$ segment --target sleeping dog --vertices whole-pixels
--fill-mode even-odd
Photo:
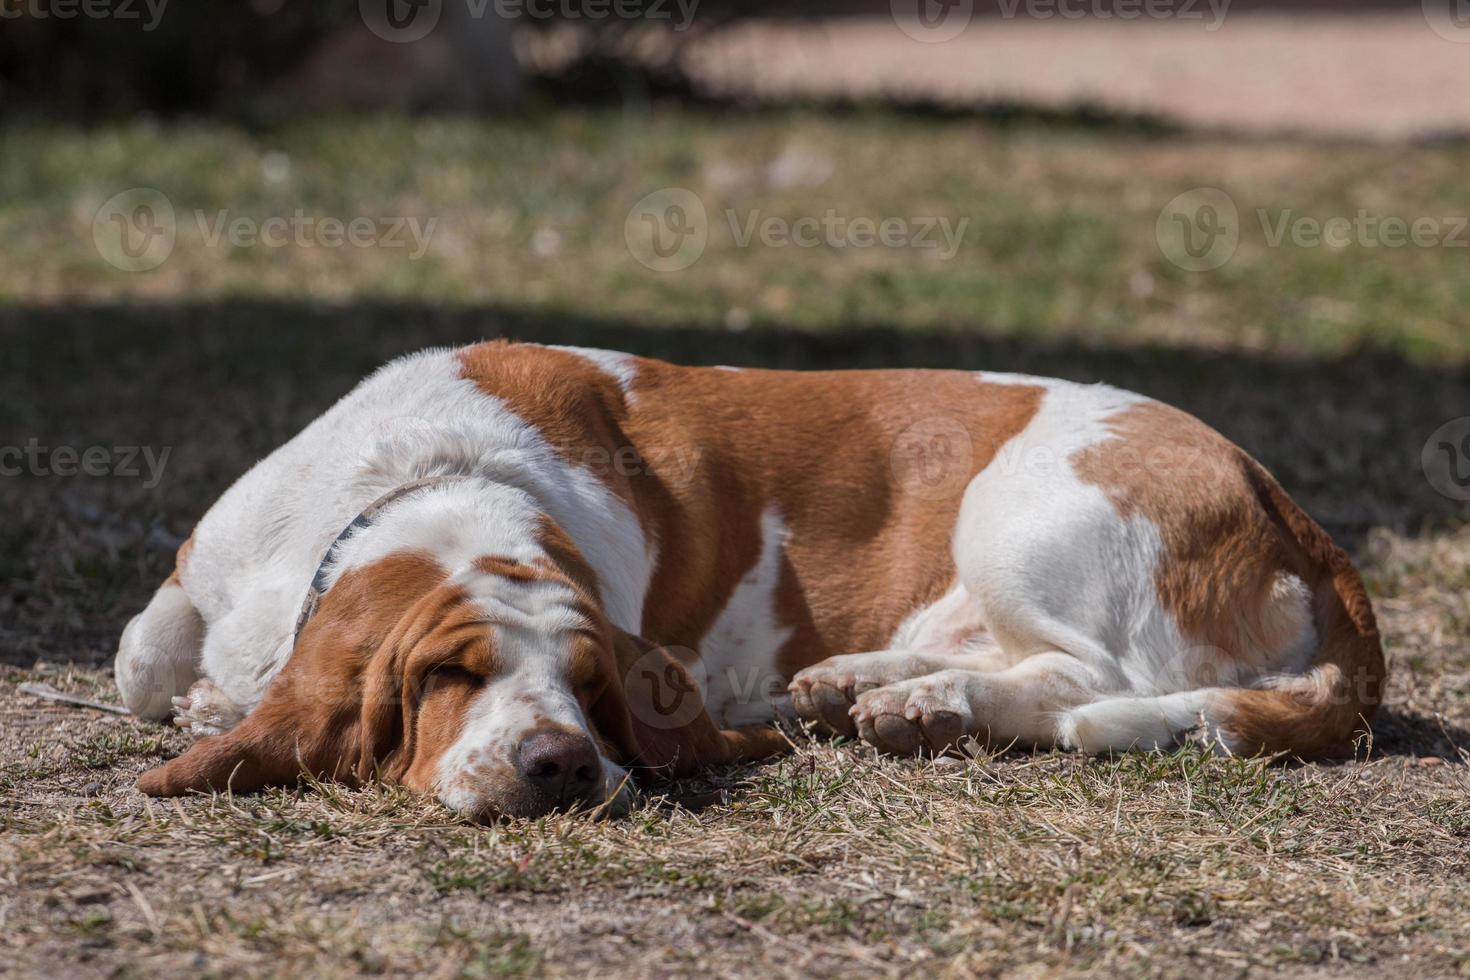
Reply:
[[[896,753],[941,752],[971,740],[1102,752],[1201,742],[1220,752],[1316,757],[1349,751],[1377,707],[1386,670],[1371,607],[1350,560],[1251,457],[1193,417],[1123,390],[1025,376],[954,371],[797,372],[678,366],[614,352],[496,342],[411,355],[386,366],[237,481],[200,521],[168,579],[122,635],[115,673],[125,704],[140,717],[168,718],[204,737],[137,783],[149,795],[289,783],[301,778],[398,781],[474,818],[626,805],[630,771],[677,772],[775,755],[791,744],[775,722],[786,717]]]

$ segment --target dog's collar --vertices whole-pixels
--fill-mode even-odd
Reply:
[[[369,525],[385,508],[404,497],[426,488],[465,479],[465,476],[440,476],[424,478],[397,486],[373,501],[361,512],[333,539],[324,552],[313,577],[294,627],[292,637],[293,650],[303,629],[315,613],[322,598],[327,590],[328,566],[342,541],[356,531]]]

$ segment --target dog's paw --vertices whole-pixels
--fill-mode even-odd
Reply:
[[[880,670],[877,658],[867,654],[835,656],[797,673],[788,686],[792,707],[799,718],[813,724],[821,731],[852,737],[858,733],[849,711],[859,695],[887,683]]]
[[[858,733],[850,710],[863,693],[921,675],[931,669],[929,662],[919,655],[900,651],[879,651],[835,656],[797,673],[789,686],[793,709],[798,717],[828,732],[853,737]]]
[[[896,755],[913,755],[922,751],[941,752],[954,746],[976,730],[974,717],[964,690],[963,671],[948,671],[874,689],[859,695],[850,712],[860,738],[880,751]]]
[[[231,701],[214,682],[206,678],[195,682],[185,695],[173,697],[173,724],[197,736],[221,734],[237,725],[245,717],[245,712]]]

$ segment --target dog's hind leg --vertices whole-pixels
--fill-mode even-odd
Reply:
[[[173,698],[184,694],[199,677],[199,659],[205,632],[204,621],[184,590],[175,571],[159,588],[146,608],[131,620],[122,635],[115,660],[114,675],[124,704],[137,716],[162,721],[174,711]]]

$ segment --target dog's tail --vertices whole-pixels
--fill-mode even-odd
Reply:
[[[1383,696],[1386,667],[1374,614],[1360,577],[1349,558],[1313,520],[1301,510],[1262,467],[1242,454],[1245,470],[1265,511],[1296,547],[1298,564],[1312,576],[1303,578],[1312,589],[1318,646],[1308,670],[1302,675],[1270,679],[1253,688],[1221,690],[1211,701],[1207,715],[1230,750],[1243,753],[1284,753],[1304,758],[1327,757],[1350,753],[1355,739],[1366,732]]]

